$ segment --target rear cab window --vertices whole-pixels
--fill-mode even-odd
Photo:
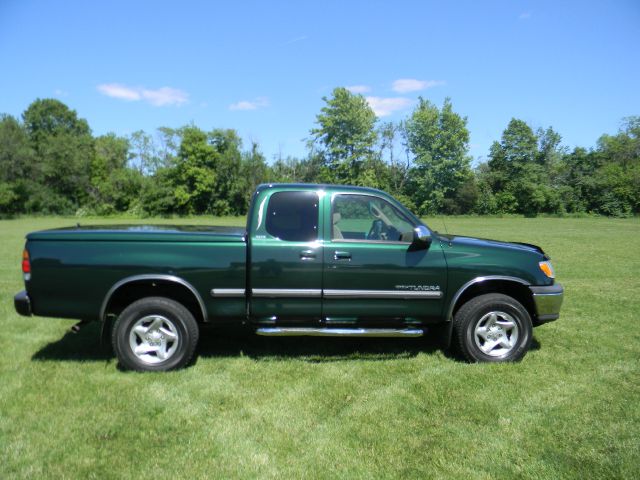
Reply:
[[[319,202],[319,198],[317,193],[313,191],[283,191],[274,193],[270,196],[266,210],[265,230],[271,236],[284,241],[299,242],[310,242],[318,240]]]

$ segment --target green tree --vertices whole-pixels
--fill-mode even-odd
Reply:
[[[447,201],[454,199],[457,191],[471,176],[470,159],[468,154],[469,134],[467,127],[467,119],[454,112],[450,99],[445,99],[442,110],[427,100],[420,98],[419,103],[406,122],[407,145],[414,158],[415,167],[412,171],[413,185],[413,197],[421,214],[438,212],[443,210]]]
[[[333,90],[331,98],[322,97],[325,105],[315,119],[318,127],[311,130],[313,149],[309,157],[317,155],[321,158],[324,169],[321,175],[328,181],[340,183],[363,184],[364,171],[371,166],[370,162],[374,157],[374,147],[378,136],[375,129],[376,119],[375,114],[362,95],[353,94],[344,88],[340,87]]]
[[[177,206],[177,201],[175,193],[176,187],[176,174],[175,167],[161,167],[151,177],[143,177],[141,191],[139,196],[142,210],[149,215],[169,215],[179,213],[183,210]]]
[[[11,184],[4,182],[0,182],[0,216],[10,213],[15,213],[16,209],[16,204],[18,197]]]
[[[170,166],[174,163],[178,150],[182,135],[182,129],[175,129],[168,127],[159,127],[157,130],[159,141],[159,145],[156,149],[158,158],[156,169]]]
[[[493,142],[490,151],[486,179],[493,191],[497,211],[501,213],[513,213],[517,212],[532,216],[544,211],[554,212],[560,209],[558,192],[551,183],[551,172],[557,162],[557,153],[560,148],[561,137],[550,128],[542,132],[540,138],[525,121],[513,118],[503,132],[500,142]]]
[[[411,164],[409,155],[406,156],[406,162],[396,153],[398,145],[405,136],[405,122],[394,123],[392,122],[385,122],[379,127],[378,134],[380,141],[380,149],[379,158],[387,161],[387,168],[385,168],[385,175],[388,179],[387,184],[387,189],[394,195],[406,202],[405,190],[409,179],[409,173]],[[412,205],[414,202],[408,202]]]
[[[241,176],[241,167],[242,155],[241,150],[242,142],[236,131],[232,129],[215,129],[208,133],[208,139],[216,152],[216,160],[217,178],[211,212],[216,215],[228,215],[239,214],[245,212],[246,185]]]
[[[33,179],[33,171],[35,158],[34,153],[30,145],[28,136],[24,127],[16,118],[4,114],[0,118],[0,214],[10,214],[23,212],[30,194],[38,188]]]
[[[132,133],[133,144],[130,150],[131,164],[133,168],[144,172],[139,200],[140,209],[150,215],[168,215],[180,212],[177,203],[175,192],[178,181],[177,174],[179,159],[179,151],[185,127],[175,129],[168,127],[158,127],[157,132],[157,142],[149,135],[142,131]],[[135,204],[129,208],[135,210]]]
[[[522,175],[525,165],[536,163],[538,157],[537,138],[530,126],[521,120],[512,118],[507,127],[503,132],[500,142],[494,141],[490,149],[488,165],[491,173],[491,181],[494,192],[508,190],[512,193],[507,187],[511,185],[517,177]]]
[[[550,127],[546,129],[539,128],[536,133],[538,144],[538,163],[546,167],[547,170],[552,171],[557,170],[559,165],[562,161],[563,156],[567,154],[567,150],[561,145],[562,139],[561,135]]]
[[[128,163],[130,155],[130,145],[127,138],[119,137],[111,133],[95,138],[95,153],[92,164],[91,173],[91,208],[100,214],[111,214],[117,212],[127,211],[133,208],[139,208],[139,193],[142,186],[143,177],[139,171],[128,167]]]
[[[130,149],[131,153],[130,158],[131,166],[137,170],[143,175],[152,175],[161,165],[161,160],[158,152],[158,148],[151,135],[142,130],[137,130],[130,135],[129,140]]]
[[[625,118],[619,131],[616,135],[602,135],[598,141],[597,147],[593,155],[598,159],[599,167],[596,171],[591,182],[593,189],[592,195],[596,200],[592,207],[596,212],[608,215],[623,216],[640,213],[640,116]]]
[[[488,164],[486,162],[482,162],[474,169],[474,175],[476,182],[478,194],[476,202],[473,211],[481,215],[488,214],[494,214],[499,212],[497,204],[497,200],[491,187],[489,179],[491,174]]]
[[[621,127],[616,135],[602,135],[597,142],[597,151],[601,153],[607,162],[617,163],[625,170],[637,166],[640,159],[640,116],[631,116],[623,119]]]
[[[38,161],[34,169],[34,177],[49,190],[44,197],[31,198],[33,209],[45,212],[59,213],[72,211],[86,202],[89,194],[91,165],[94,153],[93,138],[86,120],[79,118],[74,110],[70,110],[64,103],[54,99],[38,99],[31,104],[23,114],[24,123]]]
[[[178,128],[176,129],[168,127],[159,127],[156,131],[156,136],[152,135],[142,130],[138,130],[132,133],[129,137],[130,150],[129,161],[130,166],[146,176],[153,176],[158,169],[170,167],[175,163],[178,153],[184,131],[187,127]]]
[[[173,172],[175,188],[174,194],[179,212],[185,214],[191,214],[211,212],[217,178],[216,173],[216,149],[208,143],[206,133],[197,127],[190,126],[184,128],[176,165]]]
[[[289,157],[276,159],[272,165],[270,166],[268,176],[269,180],[278,183],[291,183],[302,182],[304,167],[303,162],[299,159],[294,157],[288,156]]]
[[[167,175],[173,183],[175,205],[179,213],[188,214],[210,213],[216,215],[241,214],[246,208],[246,183],[241,178],[241,140],[235,130],[225,129],[215,129],[207,133],[194,125],[181,128],[181,141],[175,161],[172,166],[162,170],[162,176]],[[158,198],[155,194],[149,196],[157,206],[159,201],[165,197],[162,192]],[[160,204],[166,203],[163,199]]]
[[[250,201],[251,195],[255,190],[258,185],[267,182],[270,176],[270,171],[265,158],[256,142],[252,142],[251,150],[242,154],[240,170],[238,182],[242,188],[243,196],[243,204],[239,206],[238,214],[246,214]]]
[[[595,211],[594,206],[594,201],[596,198],[595,173],[600,166],[601,162],[597,155],[581,147],[576,147],[573,151],[564,155],[560,164],[557,180],[560,185],[559,191],[564,211],[572,213],[578,213],[590,211]]]

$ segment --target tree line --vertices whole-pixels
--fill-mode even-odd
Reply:
[[[625,118],[617,135],[602,135],[594,148],[566,148],[559,133],[551,128],[533,130],[526,122],[515,118],[508,123],[500,138],[492,144],[487,159],[474,166],[470,157],[467,118],[454,111],[450,98],[440,107],[421,97],[408,117],[398,122],[380,122],[364,97],[337,87],[325,101],[309,134],[305,158],[276,158],[269,164],[255,141],[245,149],[237,132],[231,129],[204,130],[192,124],[177,128],[160,127],[153,133],[138,131],[126,137],[109,134],[94,137],[88,123],[58,99],[37,99],[23,112],[21,120],[9,115],[0,115],[0,215],[45,214],[107,215],[123,212],[134,216],[210,214],[215,215],[244,215],[247,211],[250,194],[260,182],[336,183],[369,186],[388,191],[419,215],[438,214],[578,214],[587,213],[611,216],[630,216],[640,212],[640,116]]]

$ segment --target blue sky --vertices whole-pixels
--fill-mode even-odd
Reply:
[[[89,121],[95,135],[114,132],[123,136],[141,128],[151,133],[159,126],[178,127],[192,122],[206,130],[218,127],[237,129],[247,145],[255,139],[269,160],[276,154],[302,156],[305,152],[305,141],[327,94],[336,86],[349,86],[367,97],[382,121],[396,121],[408,116],[419,94],[440,105],[445,97],[451,97],[455,110],[468,117],[473,157],[486,157],[491,141],[498,139],[512,116],[523,119],[535,128],[554,126],[567,146],[593,146],[602,133],[616,133],[622,117],[640,114],[640,1],[469,1],[309,2],[99,1],[60,1],[0,0],[0,112],[19,116],[35,98],[57,97]]]

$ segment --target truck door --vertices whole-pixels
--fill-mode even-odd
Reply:
[[[260,324],[289,325],[319,323],[321,316],[322,276],[322,242],[318,235],[323,230],[319,213],[322,199],[317,191],[305,190],[267,191],[260,197],[256,198],[257,208],[253,221],[255,225],[250,234],[250,315],[252,320]]]
[[[407,216],[384,198],[368,194],[337,193],[332,196],[329,217],[325,222],[325,266],[323,284],[323,315],[327,324],[369,323],[383,325],[411,324],[441,318],[446,286],[446,265],[441,246],[435,242],[427,248],[412,248],[414,226]]]

